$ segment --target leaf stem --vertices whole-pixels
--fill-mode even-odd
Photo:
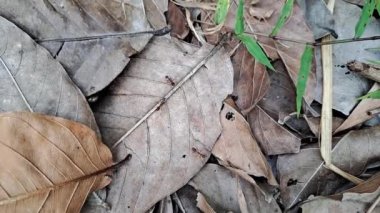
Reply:
[[[151,34],[155,36],[161,36],[166,34],[170,32],[171,28],[168,26],[166,26],[162,28],[161,29],[148,31],[134,32],[121,32],[105,34],[86,36],[81,37],[63,38],[54,38],[38,39],[34,40],[38,43],[49,42],[65,42],[84,41],[91,40],[108,38],[115,37],[134,37],[143,35],[147,34]]]
[[[309,45],[316,46],[332,45],[346,43],[358,42],[372,40],[380,40],[380,36],[376,36],[357,38],[340,39],[328,41],[314,42],[312,42],[304,40],[293,39],[279,36],[272,36],[262,33],[250,32],[246,32],[244,33],[248,34],[265,37],[270,38],[274,40],[278,40],[291,42],[296,43]]]

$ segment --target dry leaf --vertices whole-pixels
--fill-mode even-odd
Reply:
[[[361,101],[351,113],[347,119],[335,130],[335,133],[351,128],[368,120],[374,117],[374,115],[372,115],[368,114],[369,111],[380,108],[380,100],[376,99],[363,99],[365,100],[361,100]],[[379,83],[375,83],[372,87],[370,91],[374,91],[380,89]]]
[[[299,201],[307,197],[311,194],[318,195],[324,195],[333,193],[342,181],[342,180],[330,171],[323,167],[323,162],[320,156],[320,150],[317,148],[308,148],[300,151],[300,153],[293,155],[287,155],[279,156],[277,163],[277,167],[279,172],[280,186],[283,202],[287,208],[293,206]],[[352,131],[343,137],[335,146],[332,151],[332,163],[344,171],[348,172],[353,175],[359,175],[365,170],[367,165],[380,160],[380,126],[367,129]]]
[[[184,14],[181,10],[177,5],[170,1],[169,3],[168,12],[168,22],[171,27],[171,36],[177,37],[178,38],[183,39],[188,35],[189,31],[189,27],[187,26],[187,22]]]
[[[231,171],[215,164],[208,164],[188,183],[191,185],[204,195],[208,202],[215,211],[216,212],[226,212],[230,211],[235,212],[244,212],[241,207],[245,208],[250,212],[282,212],[273,198],[268,202],[265,198],[266,196],[259,186],[245,180],[238,175]],[[247,205],[243,207],[242,204]]]
[[[321,118],[319,117],[312,117],[304,116],[305,119],[308,124],[308,125],[310,129],[316,137],[319,137],[320,133],[320,126]],[[333,117],[332,120],[332,129],[333,133],[339,126],[341,126],[344,121],[342,118],[337,117]]]
[[[99,132],[94,116],[85,98],[77,87],[73,83],[61,65],[55,60],[51,56],[46,50],[38,45],[25,33],[10,22],[0,16],[0,30],[3,35],[11,35],[0,37],[0,46],[1,58],[5,64],[0,63],[0,112],[17,111],[32,111],[61,117],[82,123],[92,128],[94,131]],[[31,110],[27,109],[29,104]],[[17,86],[19,87],[20,91],[18,91]],[[23,100],[23,95],[26,100]],[[15,84],[12,79],[17,83]]]
[[[233,64],[234,70],[234,94],[238,98],[236,102],[238,107],[242,110],[248,110],[256,105],[263,97],[266,93],[269,87],[270,81],[267,70],[266,70],[265,66],[257,62],[250,54],[247,50],[244,45],[240,45],[233,56],[231,58]]]
[[[233,76],[232,65],[227,54],[221,49],[159,109],[120,144],[114,151],[116,157],[122,157],[131,152],[135,157],[130,162],[128,168],[120,169],[110,187],[109,196],[107,200],[113,207],[115,212],[124,212],[126,208],[130,211],[141,212],[146,211],[159,200],[174,192],[187,183],[189,179],[197,173],[207,160],[214,144],[221,132],[221,126],[219,120],[219,113],[222,103],[226,96],[232,92]],[[210,46],[206,45],[200,49],[184,43],[181,48],[171,39],[161,37],[154,39],[140,55],[132,60],[127,69],[111,86],[108,92],[95,108],[95,114],[105,142],[111,146],[123,135],[158,102],[172,89],[174,84],[178,82],[210,52]]]
[[[186,213],[201,213],[201,212],[196,205],[197,193],[198,193],[193,187],[189,185],[185,185],[185,186],[178,190],[177,193],[180,201]]]
[[[112,165],[112,155],[108,148],[99,141],[94,131],[81,124],[61,118],[31,113],[19,112],[21,113],[0,113],[0,172],[0,212],[79,212],[88,194],[109,184],[110,179],[104,170]]]
[[[208,204],[206,199],[202,194],[198,192],[197,197],[197,207],[204,213],[216,213],[209,204]]]
[[[289,153],[298,153],[300,149],[301,139],[296,136],[295,135],[272,119],[260,106],[256,106],[248,115],[248,121],[251,127],[254,137],[255,137],[265,153],[268,155],[273,155]]]
[[[13,0],[4,2],[0,6],[0,14],[20,27],[34,38],[40,39],[55,38],[66,38],[95,35],[119,32],[135,32],[151,30],[150,23],[147,19],[151,20],[160,21],[161,25],[165,20],[162,13],[155,4],[157,1],[164,2],[163,0],[149,1],[138,0],[134,1],[115,0],[113,1],[106,0],[88,1],[84,0],[74,1],[65,0],[59,1],[46,0],[42,1],[35,1]],[[132,38],[111,38],[88,41],[64,42],[45,42],[41,43],[44,47],[48,49],[66,69],[73,81],[79,86],[86,96],[91,95],[101,90],[109,84],[124,68],[129,61],[129,56],[142,50],[149,40],[152,35],[145,35]],[[160,17],[151,18],[155,14]],[[8,32],[3,34],[11,35]]]
[[[252,136],[250,127],[242,115],[227,103],[226,101],[220,114],[220,118],[223,130],[212,151],[212,154],[225,163],[222,165],[228,165],[231,167],[240,169],[251,175],[258,177],[265,177],[271,185],[277,185],[277,182],[265,157],[262,153],[256,141]]]

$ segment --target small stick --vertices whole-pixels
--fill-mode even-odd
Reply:
[[[366,213],[372,213],[373,211],[380,202],[380,194],[375,201],[370,207],[367,211]]]
[[[218,50],[222,47],[226,37],[224,36],[221,40],[217,46],[213,47],[213,48],[208,55],[197,64],[188,74],[169,91],[154,107],[150,110],[127,132],[113,145],[111,149],[115,149],[119,144],[123,142],[123,140],[127,137],[138,127],[144,122],[157,110],[179,89],[193,76],[197,73],[200,69],[211,57],[215,55]]]
[[[170,32],[171,31],[170,27],[167,26],[163,28],[162,29],[149,31],[133,32],[123,32],[104,34],[96,35],[79,37],[65,38],[54,38],[38,39],[34,40],[38,43],[49,42],[66,42],[83,41],[99,39],[102,39],[114,37],[134,37],[143,35],[147,34],[151,34],[155,36],[161,36],[166,34]]]
[[[353,60],[355,61],[348,62],[347,65],[347,66],[350,71],[358,73],[366,78],[373,80],[380,83],[380,68],[364,63],[357,61]]]

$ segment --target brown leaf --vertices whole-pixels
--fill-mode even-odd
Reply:
[[[102,144],[93,131],[84,125],[60,118],[31,113],[19,112],[21,113],[0,113],[0,172],[0,212],[79,212],[85,200],[89,193],[105,186],[110,182],[105,169],[112,165],[112,155],[108,148]]]
[[[240,169],[251,175],[258,177],[265,177],[271,185],[277,185],[277,183],[269,165],[261,151],[255,139],[252,137],[249,125],[241,114],[232,107],[226,103],[220,113],[220,118],[223,130],[212,151],[212,154],[222,161],[224,165],[228,165],[234,168]]]
[[[265,66],[257,62],[250,54],[244,46],[245,45],[240,45],[233,56],[231,58],[233,64],[234,70],[234,93],[238,98],[236,103],[241,110],[248,110],[256,105],[263,97],[266,93],[269,87],[270,82],[268,74]]]
[[[208,203],[206,199],[202,194],[198,192],[197,197],[197,207],[204,213],[216,213]]]
[[[177,190],[188,182],[190,178],[196,174],[207,160],[216,141],[221,132],[219,117],[222,102],[228,94],[232,93],[233,81],[233,74],[232,65],[227,54],[221,49],[162,106],[156,111],[117,147],[113,151],[118,158],[130,153],[137,156],[130,161],[128,168],[120,169],[110,187],[109,196],[107,200],[113,207],[115,212],[123,212],[127,209],[137,212],[145,212],[158,201]],[[140,55],[132,60],[127,69],[111,86],[110,90],[94,109],[104,140],[110,146],[118,140],[159,101],[173,88],[173,84],[177,83],[210,52],[210,46],[206,45],[202,49],[183,43],[182,48],[178,48],[178,44],[171,39],[162,37],[154,39]]]
[[[265,153],[268,155],[273,155],[289,153],[298,153],[300,149],[301,139],[296,136],[275,121],[259,106],[256,106],[248,115],[248,121],[251,127],[254,136],[257,140]]]
[[[188,35],[189,31],[189,27],[187,26],[187,22],[184,14],[181,10],[177,5],[170,1],[169,3],[168,12],[168,23],[170,24],[171,28],[171,36],[177,37],[178,38],[183,39]]]
[[[238,175],[231,171],[215,164],[207,164],[190,182],[190,184],[203,194],[215,212],[226,212],[230,211],[235,212],[245,212],[244,208],[249,212],[282,212],[274,199],[266,200],[266,196],[262,189],[257,185],[245,180]]]
[[[19,111],[32,111],[50,115],[62,117],[85,124],[98,133],[99,131],[93,114],[85,98],[79,89],[73,83],[61,65],[55,60],[51,56],[45,49],[38,45],[25,33],[12,23],[1,17],[0,18],[0,30],[4,36],[0,38],[0,46],[1,58],[4,64],[0,63],[0,112]],[[0,9],[3,5],[4,4],[0,4]]]
[[[34,38],[40,39],[55,38],[68,38],[103,34],[119,32],[134,32],[151,30],[150,23],[154,26],[166,24],[162,11],[166,8],[159,8],[156,1],[165,2],[161,0],[152,1],[138,0],[133,3],[128,1],[120,0],[113,1],[105,0],[89,1],[83,0],[73,1],[65,0],[61,1],[43,0],[45,1],[32,2],[21,0],[16,0],[12,1],[4,2],[0,5],[0,14],[20,27]],[[111,38],[88,41],[64,42],[45,42],[41,43],[44,47],[48,49],[66,69],[72,79],[84,93],[87,97],[105,88],[124,68],[129,61],[129,57],[137,52],[141,51],[150,39],[151,35],[145,35],[132,38]]]
[[[305,119],[308,124],[308,125],[310,129],[316,137],[319,137],[320,133],[320,126],[321,118],[319,117],[312,117],[304,116]],[[332,120],[332,130],[333,132],[345,121],[341,118],[337,117],[333,117]]]
[[[380,108],[380,100],[376,99],[365,99],[361,101],[351,113],[347,119],[335,130],[335,133],[351,128],[368,120],[374,117],[374,115],[369,114],[369,111]],[[380,89],[379,83],[375,83],[371,89],[370,92]]]
[[[325,195],[333,193],[343,181],[330,171],[323,167],[323,162],[320,156],[320,152],[319,148],[308,148],[300,151],[300,153],[293,155],[287,155],[279,156],[277,163],[277,167],[279,172],[280,186],[283,202],[286,207],[291,207],[299,201],[306,198],[311,194],[318,195]],[[372,128],[355,131],[352,131],[343,137],[335,146],[332,151],[332,163],[341,169],[353,175],[360,175],[365,169],[367,165],[373,162],[379,161],[380,157],[380,127],[372,127]]]

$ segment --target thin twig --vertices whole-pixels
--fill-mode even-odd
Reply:
[[[123,140],[127,137],[137,128],[144,122],[156,111],[179,89],[193,76],[197,73],[202,66],[213,56],[215,55],[218,50],[222,47],[226,37],[224,36],[221,40],[218,45],[213,48],[208,55],[197,64],[188,74],[169,91],[154,107],[150,110],[127,132],[113,145],[111,149],[115,149],[119,144],[123,142]]]
[[[12,74],[10,70],[1,56],[0,57],[0,61],[3,66],[8,73],[11,78],[12,81],[19,93],[22,99],[26,105],[30,112],[34,112],[32,108],[28,102],[22,91],[17,82]]]
[[[34,40],[38,43],[47,42],[66,42],[83,41],[99,39],[102,39],[116,37],[134,37],[143,35],[147,34],[151,34],[155,36],[161,36],[166,34],[170,32],[170,30],[171,30],[169,26],[166,26],[158,30],[145,31],[135,32],[121,32],[104,34],[88,36],[79,37],[65,38],[54,38],[38,39]]]
[[[380,202],[380,194],[375,201],[370,207],[367,211],[366,213],[372,213],[373,211]]]

